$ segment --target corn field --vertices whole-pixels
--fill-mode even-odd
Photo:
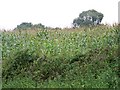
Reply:
[[[119,38],[119,27],[117,26],[112,27],[104,26],[96,26],[98,27],[88,28],[81,28],[66,30],[35,30],[37,31],[27,30],[19,31],[3,32],[1,33],[2,39],[2,46],[1,44],[2,50],[2,72],[3,88],[19,88],[17,87],[24,88],[28,87],[31,88],[36,88],[34,87],[41,88],[83,88],[81,87],[90,88],[117,88],[118,86],[120,74],[119,71],[119,64],[118,60],[119,60],[118,54]]]

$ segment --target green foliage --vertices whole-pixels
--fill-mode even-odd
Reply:
[[[102,22],[103,17],[104,17],[102,13],[98,12],[97,11],[93,9],[94,10],[83,11],[83,12],[79,14],[79,17],[73,20],[73,24],[75,27],[78,26],[84,26],[95,25],[100,24],[101,20]]]
[[[21,29],[25,30],[31,28],[32,27],[32,23],[30,23],[24,22],[19,25],[17,25],[17,29]]]
[[[17,25],[17,27],[13,30],[22,30],[35,29],[43,29],[41,30],[45,29],[45,26],[40,23],[39,24],[35,24],[33,25],[32,23],[24,22],[19,25]]]
[[[40,23],[38,24],[33,25],[33,28],[36,29],[45,29],[45,26]]]
[[[12,80],[8,81],[5,85],[3,81],[3,84],[4,86],[1,88],[5,88],[3,89],[8,88],[35,88],[35,82],[30,78],[26,77],[23,77],[19,78],[15,78],[15,80],[11,81]]]
[[[92,29],[88,28],[84,28],[87,30],[79,31],[72,30],[70,31],[49,31],[45,30],[37,32],[33,35],[34,34],[28,34],[21,32],[21,34],[13,32],[9,33],[5,32],[3,32],[2,47],[3,70],[3,87],[6,88],[10,87],[15,88],[21,87],[37,88],[35,87],[42,88],[117,88],[118,86],[119,75],[120,75],[119,71],[119,67],[118,63],[119,59],[118,54],[118,39],[119,35],[118,31],[118,27],[109,27],[99,26],[97,27],[93,27]]]

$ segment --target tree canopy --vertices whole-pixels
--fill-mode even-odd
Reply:
[[[27,29],[32,27],[34,25],[31,23],[24,22],[19,25],[17,25],[17,29]]]
[[[45,26],[40,23],[38,24],[33,25],[33,28],[36,28],[45,29]]]
[[[34,24],[34,26],[31,22],[27,23],[29,22],[23,22],[19,25],[16,25],[18,26],[14,29],[16,30],[17,29],[21,30],[32,29],[37,29],[35,28],[40,29],[45,29],[45,26],[40,23],[38,24]]]
[[[73,23],[74,27],[79,26],[83,26],[96,25],[100,24],[104,16],[102,13],[95,11],[97,10],[91,9],[93,10],[84,11],[78,15],[80,16],[76,18],[73,20]]]

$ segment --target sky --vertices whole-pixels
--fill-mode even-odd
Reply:
[[[120,0],[0,0],[0,29],[14,29],[15,27],[23,22],[30,22],[34,24],[42,23],[43,25],[51,27],[60,27],[62,28],[67,27],[71,27],[73,19],[77,18],[82,11],[86,11],[91,9],[95,9],[95,10],[104,14],[104,19],[103,17],[102,23],[109,24],[117,23],[118,21],[118,1],[120,1]]]

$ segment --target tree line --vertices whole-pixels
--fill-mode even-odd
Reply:
[[[90,26],[93,25],[91,26],[99,25],[101,22],[104,16],[101,12],[95,11],[97,10],[91,9],[93,10],[84,11],[81,13],[80,13],[78,17],[74,19],[72,23],[74,28],[79,27],[86,26]],[[27,23],[29,22],[24,22],[19,25],[16,25],[18,26],[14,29],[16,30],[17,29],[18,30],[23,29],[21,30],[32,29],[45,29],[50,27],[44,27],[46,26],[40,23],[38,24],[34,24],[34,26],[31,22]],[[60,27],[57,27],[53,29],[57,29]]]

